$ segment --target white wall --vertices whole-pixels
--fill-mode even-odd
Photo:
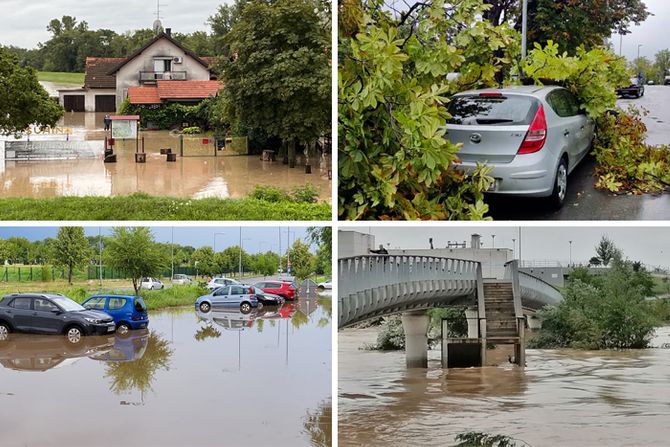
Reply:
[[[160,39],[137,56],[120,69],[116,74],[116,84],[117,108],[127,96],[127,88],[135,86],[139,86],[139,71],[154,71],[154,57],[182,57],[184,63],[180,64],[172,64],[172,71],[187,71],[187,80],[210,80],[210,74],[209,70],[183,51],[183,50],[166,39]]]
[[[375,238],[373,235],[361,233],[354,231],[344,231],[342,230],[338,232],[338,259],[348,257],[367,255],[371,254],[368,249],[375,248]]]

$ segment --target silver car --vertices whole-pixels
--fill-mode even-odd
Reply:
[[[257,295],[251,286],[238,285],[225,286],[220,287],[209,294],[199,297],[195,303],[195,307],[202,312],[206,313],[213,309],[237,307],[242,313],[247,314],[251,312],[252,308],[259,308],[259,300]]]
[[[580,108],[576,98],[565,88],[553,86],[516,86],[500,89],[489,89],[464,92],[453,96],[448,106],[451,117],[446,124],[446,138],[455,143],[461,143],[462,147],[458,154],[461,163],[457,168],[467,172],[472,171],[479,161],[493,168],[491,175],[495,180],[488,193],[536,197],[548,197],[556,207],[562,206],[565,199],[568,185],[568,176],[589,151],[594,138],[595,124]]]

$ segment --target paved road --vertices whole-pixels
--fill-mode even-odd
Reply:
[[[496,220],[670,220],[670,195],[616,196],[594,189],[593,169],[596,161],[590,157],[583,161],[570,176],[568,194],[565,205],[561,210],[557,211],[548,208],[542,199],[515,199],[492,197],[488,200],[491,208],[491,216]],[[648,144],[670,144],[670,86],[648,86],[645,96],[639,99],[624,99],[617,101],[620,107],[626,108],[629,103],[649,110],[649,115],[643,118],[648,128]]]

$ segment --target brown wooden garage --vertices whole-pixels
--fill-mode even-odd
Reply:
[[[64,107],[66,112],[85,112],[85,95],[64,95],[63,97]]]
[[[116,112],[116,103],[115,105],[116,95],[95,95],[95,112]]]

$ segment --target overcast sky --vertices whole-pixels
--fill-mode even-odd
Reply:
[[[49,39],[50,35],[45,29],[51,19],[68,15],[76,17],[78,21],[87,21],[90,29],[107,28],[119,33],[142,28],[151,28],[155,17],[157,0],[0,0],[0,44],[17,46],[27,48],[35,48],[38,42],[43,42]],[[164,27],[170,27],[174,32],[189,33],[195,31],[210,31],[209,26],[205,24],[209,16],[214,15],[220,4],[228,3],[232,0],[161,0],[161,15]]]
[[[629,60],[634,60],[637,56],[637,48],[638,44],[642,44],[640,51],[640,56],[644,56],[653,61],[656,53],[660,50],[670,48],[670,41],[668,38],[668,27],[670,24],[670,1],[666,0],[644,0],[648,10],[656,15],[650,17],[639,26],[631,26],[632,33],[623,36],[622,45],[622,53]],[[618,55],[620,48],[620,40],[618,35],[614,35],[612,39],[615,50]]]
[[[227,247],[239,244],[240,232],[239,227],[174,227],[174,243],[181,245],[190,245],[195,247],[208,246],[213,247],[215,237],[216,239],[216,251],[221,251]],[[279,244],[279,234],[280,228],[282,233],[282,253],[285,253],[287,242],[287,227],[246,227],[242,227],[243,248],[250,253],[265,252],[269,250],[277,252]],[[5,239],[13,236],[20,237],[25,237],[32,241],[41,240],[47,237],[56,237],[59,227],[0,227],[0,238]],[[172,227],[151,227],[153,233],[157,242],[171,242]],[[290,227],[290,243],[299,238],[304,242],[308,243],[306,227]],[[98,236],[99,227],[85,227],[85,233],[90,236]],[[112,232],[112,227],[100,227],[103,235],[108,235]],[[316,246],[311,249],[315,251]]]
[[[624,253],[625,257],[634,260],[639,260],[648,265],[670,267],[670,228],[646,227],[642,228],[618,227],[526,227],[521,229],[522,251],[522,260],[534,260],[541,261],[550,260],[568,264],[570,255],[570,240],[572,240],[572,259],[574,263],[586,263],[594,254],[594,249],[603,234],[607,234]],[[512,238],[516,239],[516,253],[518,258],[519,240],[519,227],[496,227],[488,225],[484,227],[401,227],[372,227],[340,228],[340,230],[352,230],[373,234],[376,239],[376,245],[390,243],[390,248],[429,248],[428,239],[432,236],[435,248],[444,248],[448,241],[467,242],[470,247],[470,235],[475,232],[481,235],[485,248],[491,248],[493,241],[491,235],[495,234],[495,248],[513,248]]]

